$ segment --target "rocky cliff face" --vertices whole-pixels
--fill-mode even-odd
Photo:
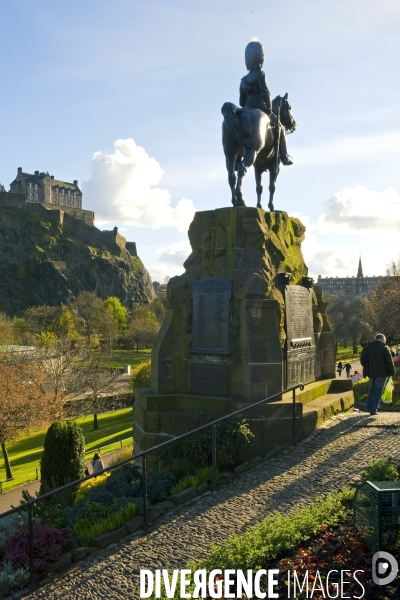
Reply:
[[[117,296],[125,306],[130,307],[133,302],[147,303],[155,297],[150,277],[142,262],[124,249],[84,243],[71,234],[64,231],[63,226],[44,210],[37,212],[0,207],[0,311],[11,315],[16,314],[31,306],[40,304],[55,305],[65,304],[72,300],[82,291],[94,291],[102,298]]]

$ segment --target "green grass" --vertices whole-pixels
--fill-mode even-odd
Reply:
[[[116,450],[124,446],[132,444],[132,407],[98,415],[99,431],[93,431],[93,414],[76,420],[82,428],[86,444],[86,459],[92,459],[94,452],[99,451],[103,454]],[[7,447],[14,479],[10,481],[5,481],[4,459],[0,450],[0,479],[3,491],[6,491],[20,485],[36,479],[36,468],[40,468],[40,460],[43,450],[43,442],[47,428],[36,431],[32,431],[30,435],[21,438],[12,444],[7,444]]]
[[[198,469],[193,474],[186,476],[182,478],[172,487],[170,491],[170,495],[174,495],[179,493],[184,490],[190,487],[195,486],[202,482],[211,482],[212,478],[212,470],[210,466],[206,466]]]
[[[342,345],[338,343],[337,345],[336,358],[337,363],[340,359],[341,361],[345,360],[348,360],[359,357],[359,353],[355,355],[353,355],[353,350],[352,345],[348,345],[345,349]],[[361,349],[359,346],[359,350],[361,353]]]
[[[142,363],[150,358],[151,349],[144,349],[139,352],[132,350],[117,350],[113,351],[111,358],[103,362],[102,366],[109,368],[115,368],[122,367],[126,365],[131,365],[131,369]]]
[[[110,512],[102,517],[98,517],[92,520],[85,518],[78,518],[74,524],[73,531],[76,536],[84,538],[84,543],[90,545],[93,541],[93,539],[99,535],[113,531],[123,526],[126,521],[137,515],[137,509],[135,503],[128,503],[126,506],[114,512]],[[107,512],[108,512],[108,507],[101,507]]]

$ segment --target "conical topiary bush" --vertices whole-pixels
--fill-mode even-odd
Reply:
[[[84,456],[85,452],[85,440],[81,429],[78,424],[72,421],[56,421],[49,427],[44,440],[44,450],[41,461],[41,483],[40,494],[56,488],[83,477],[86,468]]]

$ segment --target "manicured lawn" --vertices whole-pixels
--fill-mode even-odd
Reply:
[[[82,427],[86,443],[86,459],[92,459],[94,452],[99,451],[103,454],[119,449],[122,441],[122,447],[132,443],[132,407],[98,415],[99,431],[93,431],[93,414],[76,420]],[[43,443],[46,429],[34,431],[29,435],[7,446],[14,478],[12,481],[5,481],[5,471],[3,457],[0,450],[0,480],[4,491],[36,479],[36,468],[40,468],[40,460],[43,449]]]
[[[105,362],[103,366],[111,368],[122,367],[126,365],[131,365],[132,369],[146,360],[150,359],[151,349],[145,349],[138,352],[131,350],[117,350],[113,351],[111,358]]]
[[[352,345],[348,345],[345,349],[341,344],[337,344],[336,360],[339,361],[340,359],[343,363],[343,360],[348,360],[359,357],[359,354],[355,355],[353,355],[353,350]],[[359,349],[361,353],[361,348],[359,348]]]

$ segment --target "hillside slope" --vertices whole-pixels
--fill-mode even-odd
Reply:
[[[17,314],[31,306],[40,304],[55,305],[65,304],[72,300],[82,291],[94,291],[102,298],[118,296],[126,307],[132,306],[132,302],[147,303],[155,297],[150,276],[139,258],[133,256],[125,249],[83,243],[69,232],[65,232],[62,225],[53,218],[49,211],[44,210],[37,212],[0,207],[0,311],[12,315]]]

